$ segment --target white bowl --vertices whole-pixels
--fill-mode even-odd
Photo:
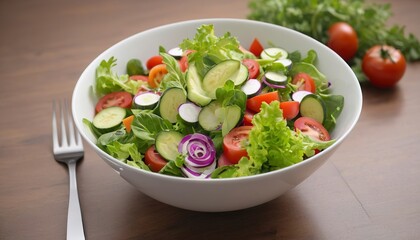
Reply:
[[[216,212],[237,210],[252,207],[273,200],[303,181],[322,165],[335,151],[354,127],[360,116],[362,105],[362,95],[358,80],[353,72],[341,58],[326,46],[307,36],[295,31],[275,25],[255,21],[235,19],[202,19],[182,22],[166,25],[138,33],[116,44],[105,51],[92,61],[79,78],[74,90],[72,100],[73,115],[76,125],[85,141],[95,150],[100,157],[114,169],[124,179],[145,194],[161,202],[180,208],[198,211]],[[332,146],[318,154],[302,162],[286,168],[271,172],[253,176],[229,179],[192,179],[168,176],[138,169],[129,166],[110,156],[95,145],[95,138],[82,122],[83,118],[93,119],[95,103],[97,99],[92,92],[92,86],[95,80],[95,70],[101,60],[115,56],[118,62],[114,69],[121,74],[125,74],[125,63],[132,58],[140,58],[144,62],[151,56],[156,54],[160,45],[169,48],[177,46],[185,38],[193,38],[197,28],[203,24],[213,24],[218,37],[227,32],[237,37],[242,46],[248,47],[253,39],[257,36],[263,44],[270,42],[289,51],[299,50],[304,56],[308,50],[313,49],[318,53],[318,67],[327,77],[332,84],[334,93],[343,95],[345,99],[345,105],[332,136],[337,140]]]

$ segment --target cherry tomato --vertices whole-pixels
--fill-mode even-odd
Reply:
[[[331,139],[329,134],[327,130],[323,127],[323,125],[319,123],[315,120],[311,118],[307,117],[300,117],[294,122],[294,126],[295,130],[300,130],[303,134],[307,135],[316,140],[325,141],[327,141]]]
[[[307,74],[302,72],[297,74],[293,77],[292,84],[296,85],[298,90],[303,90],[308,91],[314,93],[316,92],[316,87],[315,82],[311,76]]]
[[[150,147],[149,147],[145,154],[145,162],[153,172],[159,172],[167,163],[167,161],[155,150],[155,146],[153,145]]]
[[[406,66],[406,61],[404,57],[400,51],[391,46],[384,45],[382,46],[378,45],[373,47],[368,50],[363,58],[362,63],[362,69],[365,74],[371,83],[375,86],[381,88],[389,88],[394,86],[403,76],[405,72]]]
[[[148,70],[150,70],[155,66],[161,64],[163,64],[163,57],[159,55],[155,55],[148,59],[147,63],[146,61],[146,66]]]
[[[358,37],[356,31],[348,23],[342,22],[337,22],[330,26],[328,32],[329,38],[327,42],[327,46],[333,50],[339,55],[346,61],[348,61],[352,59],[356,53],[358,49]]]
[[[148,82],[148,76],[142,75],[133,75],[129,77],[130,79],[139,81]]]
[[[277,91],[272,91],[274,92],[270,92],[258,95],[251,98],[247,100],[246,105],[247,108],[255,112],[259,112],[262,104],[264,102],[268,103],[268,104],[275,100],[279,101],[279,96]]]
[[[188,57],[189,56],[185,55],[184,56],[183,55],[179,61],[180,68],[182,72],[185,72],[188,68]]]
[[[257,78],[260,72],[260,67],[257,61],[256,61],[252,59],[244,59],[243,61],[242,59],[242,64],[244,64],[248,69],[249,74],[248,78],[250,79],[254,79]]]
[[[155,66],[150,70],[149,74],[149,78],[148,82],[150,87],[155,88],[157,88],[162,80],[164,76],[164,75],[168,73],[168,71],[165,64],[160,64]]]
[[[130,93],[126,92],[112,92],[100,98],[96,105],[95,109],[97,113],[106,108],[114,106],[117,106],[125,108],[130,108],[132,103],[132,97]]]
[[[247,126],[251,126],[253,125],[252,122],[253,117],[255,114],[256,113],[248,109],[247,108],[244,114],[243,125]]]
[[[241,126],[231,130],[228,134],[224,136],[223,141],[223,153],[228,160],[230,162],[234,164],[238,163],[241,158],[248,155],[245,147],[244,145],[248,139],[249,133],[252,128],[252,126]]]
[[[249,51],[255,55],[256,57],[260,57],[261,52],[265,49],[264,48],[257,38],[254,38],[254,39],[250,46]]]
[[[217,162],[217,166],[220,167],[231,165],[232,165],[234,164],[230,162],[224,154],[221,154],[221,155],[218,160]]]
[[[281,108],[283,113],[283,117],[287,120],[290,120],[296,117],[299,113],[299,102],[295,101],[285,101],[280,103],[280,108]]]

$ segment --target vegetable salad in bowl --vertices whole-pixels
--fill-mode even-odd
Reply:
[[[177,46],[161,46],[144,63],[136,57],[121,63],[113,56],[100,62],[96,69],[93,91],[98,98],[93,119],[83,119],[95,137],[97,146],[111,156],[133,167],[161,174],[189,178],[226,178],[250,176],[281,169],[304,161],[332,145],[336,140],[330,137],[344,106],[344,96],[331,93],[334,86],[317,67],[318,55],[314,48],[304,52],[297,51],[289,52],[274,42],[262,43],[256,35],[249,47],[242,46],[236,37],[227,32],[219,37],[215,33],[215,26],[211,24],[201,24],[192,39],[186,38]],[[113,69],[117,65],[125,65],[126,73],[120,75]]]

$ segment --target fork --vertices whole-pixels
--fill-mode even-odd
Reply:
[[[83,144],[79,133],[75,129],[69,108],[66,99],[62,102],[53,102],[52,128],[53,146],[53,151],[55,160],[67,164],[69,171],[69,200],[67,226],[67,240],[85,240],[82,218],[78,194],[76,176],[76,162],[84,156]],[[59,127],[57,121],[60,121]]]

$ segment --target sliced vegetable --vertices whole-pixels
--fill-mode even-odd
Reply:
[[[300,117],[294,122],[294,126],[296,130],[300,131],[304,134],[310,137],[315,140],[322,141],[328,141],[331,139],[329,134],[327,130],[324,128],[322,124],[311,118],[307,117]]]
[[[159,172],[168,162],[156,151],[155,146],[156,145],[151,145],[153,146],[149,147],[145,154],[144,161],[149,168],[154,172]]]
[[[254,79],[258,77],[260,73],[260,67],[258,62],[253,59],[244,59],[243,61],[242,59],[242,64],[246,66],[248,69],[249,75],[249,79]]]
[[[155,146],[158,153],[164,158],[169,161],[174,161],[177,157],[179,154],[178,150],[178,146],[182,139],[183,139],[183,135],[176,131],[170,130],[166,131],[161,131],[156,137],[156,141]]]
[[[198,117],[198,121],[200,125],[204,130],[209,131],[220,130],[223,123],[222,113],[223,109],[221,103],[217,101],[214,101],[204,107],[203,108],[200,112]]]
[[[323,124],[324,121],[326,117],[326,107],[324,102],[320,96],[314,94],[310,94],[308,95],[307,95],[301,100],[300,105],[300,114],[305,117],[309,117],[315,120],[321,124]]]
[[[206,95],[206,94],[203,89],[201,79],[197,72],[196,66],[193,64],[189,66],[187,76],[187,85],[188,99],[193,102],[197,104],[197,105],[204,106],[210,103],[212,99]]]
[[[161,64],[163,64],[163,57],[159,55],[155,55],[157,56],[153,56],[147,60],[149,61],[146,62],[146,66],[148,70],[150,70],[155,66]]]
[[[185,165],[189,167],[201,168],[209,166],[215,162],[216,153],[215,148],[213,142],[210,137],[199,133],[190,134],[182,138],[179,144],[178,148],[178,152],[184,156],[185,156]]]
[[[247,156],[247,152],[246,147],[248,143],[249,133],[252,128],[252,126],[241,126],[231,130],[223,139],[223,153],[225,157],[226,157],[228,161],[234,164],[238,163],[241,158]]]
[[[174,123],[177,121],[178,110],[179,106],[187,101],[187,97],[184,90],[179,88],[174,87],[166,90],[163,93],[160,100],[159,107],[159,113],[161,117],[168,120],[169,122]]]
[[[255,79],[249,79],[249,80],[245,82],[245,83],[241,88],[241,89],[247,96],[249,98],[253,97],[259,94],[261,90],[262,86],[261,82],[259,80]]]
[[[282,58],[284,59],[279,59],[274,62],[275,63],[281,63],[286,69],[290,69],[292,65],[292,61],[291,60],[287,58]]]
[[[226,60],[216,65],[207,72],[202,81],[202,85],[203,89],[207,94],[210,98],[215,99],[215,93],[217,88],[223,87],[226,81],[230,79],[232,75],[236,74],[239,70],[241,65],[239,61],[233,60]]]
[[[302,99],[307,95],[312,94],[312,92],[303,90],[298,90],[300,91],[297,91],[292,94],[292,98],[294,101],[301,102]]]
[[[220,167],[232,165],[233,163],[229,161],[225,155],[226,154],[221,154],[217,161],[217,167]]]
[[[283,117],[287,120],[291,120],[295,118],[299,113],[299,102],[295,101],[285,101],[280,103],[280,108],[282,109],[283,113]]]
[[[149,76],[149,80],[148,82],[150,87],[155,88],[157,88],[160,84],[163,78],[168,72],[167,68],[165,64],[161,64],[154,66],[151,70],[150,68]]]
[[[131,132],[131,125],[134,119],[134,115],[131,115],[127,117],[122,120],[122,122],[125,128],[127,133]]]
[[[94,127],[98,129],[101,133],[113,131],[119,128],[120,127],[123,120],[126,116],[126,109],[121,107],[117,107],[115,106],[113,107],[105,108],[97,114],[95,116],[92,122]]]
[[[261,53],[264,49],[262,45],[258,39],[256,38],[255,37],[249,48],[249,51],[255,55],[256,57],[260,57]]]
[[[187,102],[180,105],[178,111],[179,115],[185,122],[190,123],[197,123],[199,114],[202,108],[191,102]]]
[[[161,96],[158,94],[154,92],[149,91],[147,92],[141,92],[135,96],[134,95],[133,102],[133,106],[134,108],[145,109],[152,109],[156,107],[159,101]]]
[[[273,72],[269,71],[264,74],[264,76],[267,82],[271,83],[269,84],[280,85],[286,85],[288,81],[288,77],[284,74],[279,72]]]
[[[262,59],[271,60],[283,59],[288,57],[288,55],[287,51],[281,48],[278,48],[274,47],[272,48],[268,48],[264,49],[261,53],[261,57]]]
[[[240,64],[239,70],[231,76],[230,76],[228,80],[232,80],[236,86],[243,84],[244,82],[248,80],[249,74],[248,67],[243,64]]]
[[[264,102],[268,103],[268,104],[275,100],[279,101],[279,96],[277,91],[272,91],[274,92],[270,92],[258,95],[247,100],[246,107],[251,110],[255,112],[259,112],[262,104]]]
[[[298,90],[303,90],[308,91],[314,93],[316,92],[316,87],[314,79],[308,74],[303,72],[297,74],[293,77],[292,84],[296,85],[296,86]]]
[[[131,107],[132,101],[132,97],[130,93],[126,92],[112,92],[100,98],[96,105],[95,109],[96,113],[97,113],[103,110],[103,109],[115,106],[118,106],[123,108],[127,108]]]
[[[181,59],[181,58],[183,55],[183,50],[181,48],[177,47],[173,48],[172,47],[169,51],[168,49],[168,54],[172,56],[176,59]]]

